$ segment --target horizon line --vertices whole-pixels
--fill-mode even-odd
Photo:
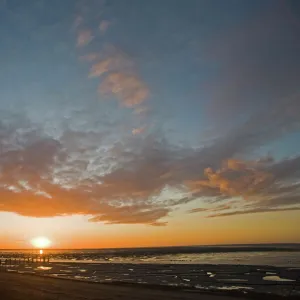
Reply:
[[[42,249],[46,251],[49,250],[108,250],[129,249],[144,249],[165,248],[171,248],[192,247],[212,247],[245,246],[272,246],[276,245],[280,246],[287,245],[293,245],[300,246],[300,242],[293,242],[291,243],[250,243],[228,244],[215,244],[193,245],[179,245],[157,246],[148,246],[126,247],[118,247],[90,248],[53,248],[51,247],[45,248]],[[16,250],[41,250],[38,248],[0,248],[0,251],[5,250],[5,251]]]

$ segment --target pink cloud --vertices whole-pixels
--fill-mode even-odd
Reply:
[[[77,47],[82,47],[87,45],[92,41],[94,37],[93,38],[92,34],[90,30],[83,30],[78,33],[77,42]]]

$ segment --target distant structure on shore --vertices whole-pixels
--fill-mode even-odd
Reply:
[[[17,258],[0,258],[0,270],[4,268],[5,269],[10,266],[14,265],[18,265],[34,263],[49,263],[50,261],[50,256],[48,255],[42,255],[44,254],[40,252],[40,254],[30,254],[32,255],[21,256]]]

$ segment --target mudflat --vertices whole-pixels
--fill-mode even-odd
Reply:
[[[97,300],[136,300],[140,299],[147,300],[157,300],[161,299],[168,300],[222,300],[244,299],[230,296],[204,294],[178,290],[165,290],[146,287],[140,287],[135,285],[129,286],[116,285],[93,283],[60,279],[30,275],[6,273],[0,273],[0,300],[46,300]]]

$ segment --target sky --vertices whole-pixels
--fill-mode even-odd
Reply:
[[[300,207],[300,37],[300,2],[293,0],[188,0],[63,0],[0,0],[0,7],[0,229],[0,248],[31,248],[30,240],[38,235],[51,239],[53,248],[97,248],[252,243],[299,243]]]

